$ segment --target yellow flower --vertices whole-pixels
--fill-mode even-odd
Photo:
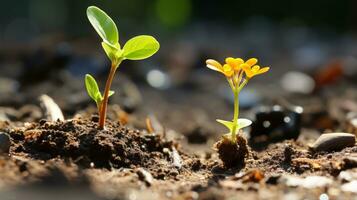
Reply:
[[[255,62],[251,61],[251,62],[247,64],[248,61],[252,59],[249,59],[246,63],[242,65],[242,68],[246,74],[247,77],[250,78],[254,77],[255,76],[266,72],[269,71],[270,68],[268,67],[260,68],[260,66],[259,65],[255,65],[254,64],[258,62]],[[254,67],[248,66],[251,64],[254,63],[253,65],[255,66],[252,66]]]
[[[236,58],[228,57],[225,60],[225,64],[222,66],[218,61],[211,59],[206,60],[206,63],[207,67],[213,70],[220,72],[226,76],[227,77],[231,77],[237,72],[243,69],[245,73],[248,78],[252,78],[253,76],[261,74],[267,72],[269,69],[269,67],[260,68],[260,66],[255,64],[259,61],[255,58],[251,58],[244,62],[244,60],[240,58]]]

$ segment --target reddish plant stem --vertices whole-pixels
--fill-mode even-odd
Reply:
[[[104,129],[105,125],[105,121],[106,117],[107,109],[109,94],[109,93],[111,86],[118,64],[112,63],[109,75],[108,74],[108,78],[106,82],[105,89],[104,93],[103,100],[101,103],[100,110],[99,123],[99,127],[100,129]]]

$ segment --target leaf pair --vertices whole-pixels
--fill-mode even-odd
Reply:
[[[85,84],[88,95],[96,102],[98,110],[100,109],[101,103],[103,101],[103,97],[99,89],[98,85],[96,81],[91,75],[87,74],[86,73],[85,80]],[[113,95],[114,93],[114,91],[109,91],[109,97]]]
[[[90,22],[96,31],[103,41],[102,46],[107,55],[112,62],[119,62],[126,59],[133,60],[139,60],[147,58],[151,56],[157,52],[160,46],[158,42],[154,37],[146,35],[142,35],[134,37],[128,41],[126,43],[122,49],[119,43],[119,35],[117,27],[113,20],[103,11],[97,7],[93,6],[89,6],[87,10],[87,16]]]
[[[239,130],[246,127],[250,126],[252,123],[252,121],[248,119],[243,118],[239,118],[241,119],[238,119],[236,130]],[[230,131],[230,134],[233,130],[233,126],[235,124],[231,121],[228,121],[217,119],[216,121],[227,127]]]

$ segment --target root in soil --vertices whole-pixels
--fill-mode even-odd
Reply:
[[[219,158],[223,161],[224,166],[229,168],[232,167],[242,166],[242,168],[245,164],[245,158],[248,156],[249,152],[247,141],[241,134],[237,134],[236,138],[236,142],[234,143],[229,139],[225,137],[221,137],[223,138],[217,142],[214,146],[218,153]]]

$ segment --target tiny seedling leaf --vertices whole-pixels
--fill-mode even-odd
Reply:
[[[108,95],[109,97],[113,95],[115,92],[111,90],[110,90]]]
[[[232,131],[233,127],[233,122],[232,121],[228,121],[219,119],[215,120],[220,123],[226,127],[231,131]]]
[[[113,20],[102,10],[95,6],[91,6],[87,8],[87,16],[90,22],[96,31],[103,40],[107,44],[112,46],[115,47],[119,40],[119,36],[117,27]]]
[[[121,51],[120,46],[118,42],[116,46],[113,46],[107,44],[107,43],[103,42],[101,43],[104,50],[107,55],[112,62],[116,59],[117,59],[121,56],[122,52],[122,49]]]
[[[139,60],[147,58],[151,56],[156,53],[159,49],[160,48],[160,44],[159,43],[154,37],[146,35],[141,35],[133,38],[126,42],[126,43],[123,48],[123,56],[125,59],[134,60]]]
[[[250,126],[252,123],[252,121],[248,119],[243,118],[239,118],[241,119],[238,119],[238,127],[236,128],[240,129]]]
[[[85,80],[85,84],[87,91],[88,94],[97,104],[102,101],[102,95],[100,93],[97,83],[93,77],[91,75],[87,74],[86,73]]]
[[[252,121],[248,119],[240,118],[239,120],[238,118],[237,130],[250,126],[252,123]],[[230,133],[233,129],[233,123],[232,121],[228,121],[219,119],[215,120],[220,123],[226,127],[230,130]]]

